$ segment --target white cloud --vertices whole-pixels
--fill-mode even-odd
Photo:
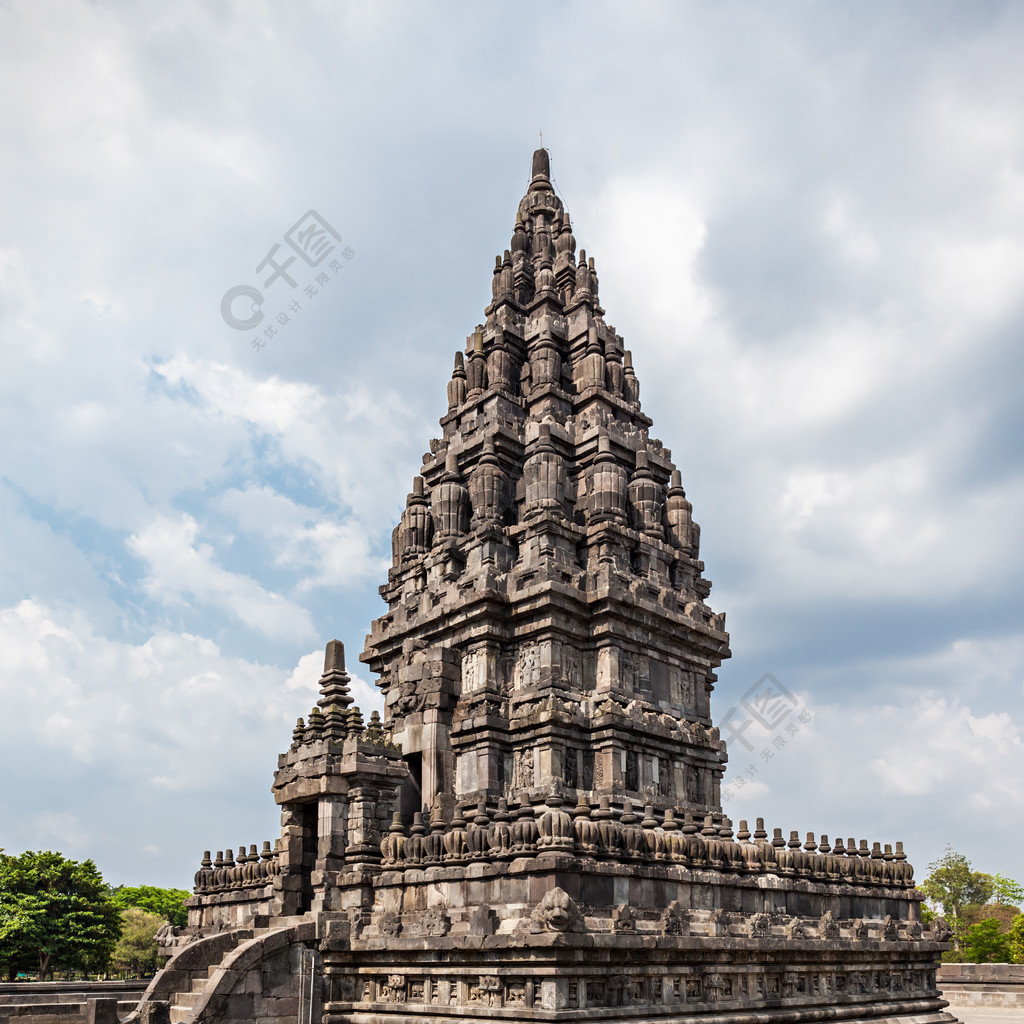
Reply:
[[[513,10],[478,8],[451,21],[390,6],[299,10],[183,2],[156,15],[130,7],[41,2],[7,11],[0,47],[0,90],[12,97],[0,170],[18,200],[0,210],[0,390],[5,628],[21,639],[0,650],[14,693],[7,756],[19,772],[43,750],[64,773],[45,798],[80,823],[102,819],[93,791],[112,800],[104,772],[128,778],[133,802],[105,853],[128,870],[140,858],[169,872],[182,829],[268,817],[268,773],[297,713],[285,684],[301,651],[342,630],[350,642],[380,609],[371,584],[384,579],[389,533],[439,413],[451,356],[487,302],[489,258],[505,247],[539,124],[579,242],[596,260],[607,315],[632,349],[656,435],[674,450],[701,525],[716,607],[730,613],[737,659],[781,641],[771,633],[785,616],[817,717],[751,794],[784,814],[914,829],[925,850],[985,830],[982,804],[1018,839],[1017,790],[1022,674],[1009,637],[1019,621],[1024,476],[1017,439],[1024,225],[1024,88],[1017,68],[1024,18],[1015,5],[974,6],[927,18],[902,8],[878,23],[820,4],[769,14],[756,5],[554,11],[548,37],[522,57]],[[255,265],[311,205],[340,230],[357,257],[260,352],[219,318],[220,298],[232,283],[260,280]],[[550,81],[570,35],[581,53],[615,48],[620,75],[585,60],[561,86]],[[290,683],[309,692],[319,674],[320,652],[302,658]],[[492,116],[504,101],[532,124],[518,132]],[[352,689],[366,714],[377,694],[355,676]],[[25,826],[32,813],[20,804],[4,818]]]
[[[273,553],[273,564],[289,569],[308,572],[300,584],[301,592],[324,586],[343,586],[356,580],[385,578],[389,564],[373,552],[371,530],[355,517],[340,521],[330,519],[323,510],[305,507],[269,487],[252,487],[232,489],[222,495],[220,506],[244,529],[263,538]]]
[[[37,838],[36,849],[55,848],[60,851],[68,849],[85,849],[94,837],[93,831],[84,827],[76,814],[67,811],[54,813],[43,811],[30,815],[27,828]]]
[[[288,679],[286,685],[289,690],[304,690],[311,694],[317,694],[320,677],[323,671],[324,655],[322,651],[316,651],[300,658],[297,666]],[[383,712],[383,695],[377,687],[354,673],[350,665],[345,668],[350,678],[350,690],[355,706],[362,710],[364,721],[368,721],[373,711]]]
[[[286,381],[274,376],[264,379],[234,367],[212,361],[191,359],[183,355],[178,355],[158,366],[158,373],[172,385],[185,384],[197,392],[208,411],[227,420],[242,420],[250,422],[269,433],[283,434],[308,417],[317,419],[326,399],[314,385]]]
[[[3,799],[6,848],[43,848],[60,843],[69,857],[93,856],[100,864],[120,862],[119,844],[129,832],[140,849],[158,846],[160,871],[180,871],[182,853],[214,840],[221,792],[253,805],[255,811],[230,811],[232,819],[272,820],[273,802],[266,787],[276,751],[286,749],[295,717],[306,710],[286,688],[286,671],[239,658],[227,658],[211,640],[187,634],[157,633],[139,644],[111,640],[98,633],[80,612],[67,613],[26,601],[0,611],[0,699],[5,709],[0,728],[5,775],[20,782],[8,788]],[[44,794],[48,810],[37,809]],[[88,823],[103,820],[99,830]]]
[[[793,734],[781,729],[769,734],[755,726],[743,734],[754,749],[747,752],[738,738],[730,742],[730,764],[724,786],[726,811],[737,818],[763,817],[789,831],[797,823],[805,830],[885,842],[908,840],[908,852],[921,868],[951,842],[988,869],[1022,875],[1020,860],[1010,850],[991,851],[985,838],[990,829],[1006,830],[1024,813],[1024,749],[1019,711],[976,711],[971,703],[984,699],[985,690],[1008,675],[1015,681],[1024,669],[1022,637],[981,648],[953,643],[941,656],[906,660],[907,676],[897,676],[892,687],[863,687],[876,700],[857,701],[857,689],[843,688],[843,702],[801,693],[798,697],[810,716]],[[985,683],[961,675],[966,660]],[[862,672],[868,679],[888,666],[882,661]],[[907,685],[919,672],[929,680],[930,686]],[[780,735],[787,742],[776,747],[771,740]],[[762,748],[771,750],[771,759],[761,757]]]
[[[148,564],[150,574],[143,583],[146,592],[160,600],[183,603],[190,596],[200,603],[223,609],[251,628],[282,638],[305,638],[316,634],[308,611],[278,594],[268,592],[250,577],[227,571],[217,564],[213,548],[207,544],[197,543],[198,525],[191,516],[184,515],[176,519],[157,517],[129,539],[130,550]]]

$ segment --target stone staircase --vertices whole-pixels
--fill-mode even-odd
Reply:
[[[220,1020],[227,1018],[271,1020],[275,1017],[296,1019],[294,1007],[286,1005],[295,999],[282,994],[282,986],[287,987],[289,978],[297,975],[289,961],[297,947],[312,945],[316,934],[316,923],[311,917],[280,918],[270,927],[238,929],[199,939],[178,951],[154,978],[136,1010],[122,1024],[190,1024],[203,1021],[211,1015]]]
[[[169,1013],[171,1024],[184,1024],[192,1015],[196,1007],[202,1000],[212,980],[221,969],[220,963],[207,968],[206,976],[193,976],[190,983],[191,987],[189,991],[177,991],[173,993],[169,1002]],[[272,929],[262,929],[261,932],[268,933]]]

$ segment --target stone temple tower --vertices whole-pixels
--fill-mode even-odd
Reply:
[[[935,984],[936,961],[949,934],[942,923],[924,928],[917,889],[902,847],[773,830],[724,817],[719,794],[727,753],[710,714],[715,671],[730,654],[723,616],[712,611],[692,511],[670,451],[651,435],[630,353],[603,313],[594,261],[578,250],[568,214],[551,183],[547,152],[538,149],[508,248],[495,262],[486,317],[456,355],[440,437],[432,441],[393,535],[393,563],[381,592],[388,610],[374,622],[361,656],[385,694],[385,714],[366,723],[352,701],[342,644],[328,643],[318,705],[298,723],[273,779],[283,827],[277,842],[206,853],[196,875],[188,928],[164,937],[170,960],[150,986],[137,1014],[150,1021],[360,1024],[463,1021],[489,1015],[512,1022],[584,1020],[733,1024],[834,1020],[912,1024],[950,1022]]]
[[[374,623],[362,658],[377,675],[386,697],[385,726],[402,749],[411,774],[400,796],[404,815],[441,801],[447,814],[455,804],[556,794],[574,803],[581,796],[622,808],[625,801],[720,818],[720,784],[726,751],[711,723],[709,704],[716,668],[729,654],[723,616],[710,611],[696,525],[670,451],[648,433],[652,421],[641,410],[638,381],[622,339],[603,317],[594,262],[577,248],[568,215],[551,185],[547,151],[536,151],[529,189],[520,204],[509,249],[496,260],[486,318],[456,355],[441,439],[433,440],[393,538],[393,566],[382,592],[389,611]]]

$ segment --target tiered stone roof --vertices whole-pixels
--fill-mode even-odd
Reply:
[[[518,209],[509,249],[495,259],[491,303],[455,361],[440,438],[432,441],[393,536],[393,565],[382,593],[389,611],[374,623],[363,656],[386,694],[385,724],[415,770],[401,808],[407,814],[440,801],[515,800],[556,790],[567,800],[607,798],[621,810],[624,800],[721,817],[719,788],[726,752],[709,714],[716,668],[729,653],[723,615],[711,612],[699,549],[700,534],[670,450],[650,434],[651,420],[641,409],[639,383],[623,339],[603,317],[595,261],[577,248],[568,213],[551,184],[548,153],[534,153],[532,179]]]

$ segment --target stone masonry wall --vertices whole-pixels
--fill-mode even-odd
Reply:
[[[954,1012],[957,1007],[1001,1007],[1018,1009],[1024,1021],[1024,965],[996,964],[942,964],[938,971],[938,986]]]

